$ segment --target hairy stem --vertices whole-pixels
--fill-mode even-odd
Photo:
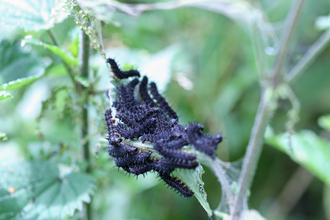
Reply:
[[[272,111],[269,105],[271,101],[271,89],[264,89],[262,92],[257,114],[255,119],[250,138],[245,157],[244,158],[242,170],[239,178],[238,183],[239,188],[237,193],[235,196],[233,204],[231,208],[231,218],[234,220],[241,210],[243,202],[252,181],[260,155],[262,148],[263,139],[267,124],[269,119],[272,114]]]
[[[85,97],[83,98],[82,111],[82,126],[81,128],[83,144],[83,149],[84,159],[86,163],[87,161],[86,173],[90,173],[91,169],[90,156],[89,146],[88,133],[89,126],[88,121],[88,93],[84,93],[83,89],[83,85],[79,84],[78,89],[78,91],[79,95]],[[85,78],[88,78],[89,66],[89,39],[87,35],[86,35],[84,31],[81,31],[80,37],[79,54],[79,75]],[[89,204],[85,204],[86,216],[86,220],[90,220],[92,219],[91,210],[91,203],[87,203]]]
[[[279,51],[276,57],[272,71],[273,77],[273,83],[276,88],[278,84],[282,82],[283,78],[282,79],[283,75],[282,69],[284,65],[287,56],[288,50],[290,46],[289,45],[292,39],[293,34],[296,26],[297,26],[299,16],[301,13],[304,0],[295,0],[292,4],[291,8],[286,20],[284,29],[283,29],[281,38]]]
[[[302,74],[312,63],[319,54],[325,50],[330,43],[330,29],[329,29],[324,33],[323,33],[319,39],[311,46],[305,54],[293,68],[288,74],[286,78],[286,82],[291,83],[292,83],[298,79]]]
[[[231,219],[237,219],[243,207],[243,201],[246,196],[252,182],[262,149],[264,134],[270,117],[276,109],[272,107],[274,104],[273,94],[279,85],[283,83],[283,72],[282,70],[285,63],[289,47],[295,28],[297,25],[299,16],[301,13],[304,0],[295,0],[292,5],[286,20],[284,29],[282,33],[279,51],[275,59],[273,67],[271,71],[271,79],[272,87],[262,88],[262,92],[257,114],[254,123],[251,133],[249,142],[244,159],[241,173],[238,182],[239,189],[234,198],[234,201],[230,209],[230,213]]]

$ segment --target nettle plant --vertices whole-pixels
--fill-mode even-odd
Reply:
[[[27,55],[34,61],[31,76],[4,83],[0,87],[0,100],[13,99],[10,91],[49,77],[67,74],[71,84],[52,88],[50,97],[43,102],[41,112],[37,118],[39,138],[45,138],[44,133],[39,124],[46,119],[47,109],[61,105],[59,118],[63,116],[64,112],[69,113],[79,126],[79,149],[70,149],[65,157],[62,150],[69,147],[63,144],[60,152],[49,152],[42,155],[30,156],[29,161],[16,163],[2,162],[0,172],[1,183],[0,204],[0,219],[62,219],[69,215],[73,216],[76,210],[83,210],[82,203],[84,202],[85,212],[78,214],[92,220],[93,211],[89,201],[96,187],[94,178],[90,175],[95,169],[104,170],[104,164],[98,167],[92,166],[91,139],[94,134],[88,133],[91,126],[89,119],[91,105],[97,113],[99,120],[104,122],[104,113],[108,132],[107,136],[103,124],[98,125],[98,134],[103,136],[97,142],[97,151],[107,151],[118,167],[130,174],[137,176],[153,171],[169,186],[185,197],[195,196],[206,212],[209,218],[228,219],[265,219],[255,210],[248,210],[248,199],[252,182],[264,141],[286,153],[296,162],[307,169],[326,184],[330,184],[328,172],[330,165],[330,151],[329,144],[311,131],[294,133],[294,125],[298,122],[300,105],[298,99],[291,88],[292,84],[328,45],[330,41],[329,23],[323,22],[324,33],[292,67],[288,69],[288,53],[305,0],[294,0],[278,41],[273,25],[265,21],[266,17],[263,11],[242,0],[236,0],[167,2],[147,4],[129,4],[113,1],[71,0],[54,2],[50,0],[40,2],[31,0],[22,5],[6,2],[0,3],[2,22],[4,24],[22,28],[30,34],[37,36],[38,31],[46,31],[52,43],[46,43],[30,35],[23,39],[21,45],[41,46],[55,54],[65,68],[58,70],[48,62],[40,62],[31,55]],[[177,9],[183,7],[197,7],[227,16],[237,22],[251,37],[256,63],[261,94],[259,105],[241,167],[219,159],[215,153],[222,138],[222,134],[210,135],[202,133],[204,126],[194,122],[187,125],[180,124],[177,114],[158,91],[156,84],[152,82],[148,84],[148,76],[141,77],[139,71],[129,68],[129,70],[120,69],[113,57],[108,57],[103,44],[102,29],[106,23],[117,24],[112,18],[115,11],[138,19],[145,11]],[[52,30],[53,24],[62,22],[65,17],[73,17],[80,30],[80,39],[75,38],[69,48],[70,54],[63,49]],[[202,164],[210,168],[217,178],[223,191],[219,205],[214,211],[210,208],[202,179],[203,169]],[[287,133],[276,136],[268,125],[277,108],[278,99],[288,99],[292,106],[286,124]],[[107,67],[106,74],[112,77],[109,95],[111,101],[97,98],[104,95],[107,91],[98,91],[95,86],[103,80],[98,73],[99,69],[90,62],[90,46],[95,49]],[[325,116],[320,119],[320,126],[330,131],[330,116]],[[0,133],[1,141],[11,140],[5,133]],[[18,48],[16,59],[23,54]],[[273,55],[269,56],[270,50],[275,51]],[[75,155],[83,155],[83,159]],[[66,170],[61,165],[66,164]]]

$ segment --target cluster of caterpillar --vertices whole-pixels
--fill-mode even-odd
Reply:
[[[157,172],[162,180],[170,187],[185,197],[191,197],[193,193],[182,181],[170,174],[177,168],[184,169],[195,169],[199,164],[196,159],[196,155],[182,150],[183,146],[194,145],[195,149],[204,153],[213,158],[216,157],[215,152],[218,144],[223,140],[220,134],[214,136],[201,133],[204,127],[200,124],[191,123],[187,126],[178,123],[178,116],[158,91],[156,84],[152,82],[149,89],[152,96],[151,98],[148,89],[148,79],[145,75],[140,83],[138,77],[132,80],[125,86],[120,84],[116,90],[118,99],[111,104],[117,111],[114,119],[111,114],[111,109],[106,110],[105,117],[109,134],[108,138],[109,142],[108,152],[115,160],[116,166],[121,168],[127,172],[137,176],[152,171]],[[151,152],[144,152],[132,146],[123,143],[124,139],[147,141],[153,144],[154,150],[158,152],[163,158],[157,159],[151,157]],[[121,79],[135,76],[139,77],[140,73],[136,70],[126,71],[121,71],[114,60],[110,58],[106,60],[110,64],[112,71],[117,78]],[[135,98],[135,87],[139,85],[139,98]],[[117,118],[119,122],[115,124]]]

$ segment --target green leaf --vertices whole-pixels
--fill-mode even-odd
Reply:
[[[0,141],[7,141],[8,139],[5,133],[0,132]]]
[[[32,36],[27,36],[22,40],[22,44],[28,43],[40,46],[42,46],[47,49],[49,50],[58,56],[65,62],[68,64],[73,66],[78,65],[78,59],[73,58],[68,55],[60,48],[56,46],[47,44],[40,41],[31,37]]]
[[[207,200],[207,195],[204,189],[204,183],[202,179],[202,175],[204,172],[203,168],[200,164],[195,170],[179,169],[174,172],[175,177],[176,176],[184,182],[185,182],[188,187],[194,192],[194,195],[210,217],[212,216],[212,211]]]
[[[326,16],[321,16],[317,17],[315,24],[316,27],[320,30],[325,30],[330,28],[330,14]]]
[[[222,220],[229,220],[230,218],[229,214],[215,210],[214,213],[216,216],[222,218]]]
[[[79,38],[75,38],[72,43],[69,47],[69,49],[73,57],[74,56],[76,58],[78,57],[79,49]]]
[[[89,86],[89,82],[88,78],[80,76],[75,76],[75,80],[79,82],[79,83],[85,87],[88,87]]]
[[[110,0],[108,1],[82,0],[78,0],[79,5],[83,8],[87,10],[92,12],[98,19],[110,22],[113,20],[111,13],[109,15],[109,8],[115,9],[128,15],[134,17],[139,17],[143,13],[147,11],[154,10],[162,10],[175,9],[183,7],[195,7],[204,9],[212,11],[218,13],[224,14],[229,17],[246,22],[254,17],[254,9],[248,2],[241,0],[220,0],[216,1],[202,0],[197,0],[188,1],[182,0],[171,2],[159,2],[151,4],[128,4]]]
[[[318,119],[318,122],[319,126],[329,131],[330,133],[330,115],[326,115],[321,117]]]
[[[10,94],[4,91],[1,91],[0,94],[0,100],[9,99],[13,98],[14,97]]]
[[[252,210],[247,210],[243,211],[240,217],[241,220],[266,220],[265,218],[261,216],[261,215],[258,211],[251,209]]]
[[[56,164],[45,161],[35,161],[33,162],[21,162],[16,164],[10,165],[3,163],[0,172],[1,181],[0,182],[0,219],[62,219],[68,215],[73,215],[76,209],[82,210],[82,202],[90,202],[89,196],[93,191],[94,185],[93,180],[89,175],[80,173],[72,173],[61,178]]]
[[[31,51],[26,47],[22,47],[20,41],[16,40],[12,42],[7,40],[0,41],[0,55],[1,53],[0,62],[0,85],[5,82],[9,82],[18,79],[27,77],[35,75],[39,70],[39,69],[43,69],[47,67],[50,63],[49,59],[45,59],[36,55],[35,51]]]
[[[36,75],[29,77],[18,79],[4,84],[0,85],[0,91],[6,90],[10,90],[20,88],[37,80],[44,76],[45,69],[40,69],[38,73]]]
[[[275,135],[269,127],[266,133],[266,142],[290,156],[292,160],[296,162],[307,169],[314,175],[327,184],[330,184],[330,177],[329,173],[330,167],[330,143],[325,140],[321,138],[311,131],[306,130],[298,133],[294,134],[290,137],[286,134]]]
[[[61,1],[47,0],[37,0],[15,1],[0,1],[0,7],[1,11],[0,16],[0,22],[6,25],[13,27],[18,27],[23,28],[27,31],[33,30],[38,31],[42,29],[48,29],[52,27],[57,22],[61,22],[66,16],[61,10],[60,5]]]

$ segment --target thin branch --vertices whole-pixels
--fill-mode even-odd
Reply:
[[[231,219],[234,219],[238,215],[242,208],[244,198],[247,193],[247,191],[250,187],[256,168],[260,155],[262,148],[263,139],[267,124],[269,119],[273,112],[269,106],[270,100],[272,89],[264,89],[262,92],[257,114],[255,119],[250,138],[245,157],[244,158],[242,170],[239,178],[238,183],[239,188],[237,193],[235,196],[233,204],[231,208]]]
[[[89,143],[88,134],[89,127],[88,120],[88,93],[83,94],[83,86],[79,84],[78,89],[78,91],[79,95],[84,96],[82,107],[82,125],[81,129],[82,133],[82,139],[86,139],[83,143],[83,147],[84,159],[87,164],[86,172],[89,173],[91,170]],[[85,77],[83,78],[88,78],[89,68],[89,39],[87,35],[86,35],[84,31],[81,31],[80,37],[79,54],[79,70],[80,76]],[[85,204],[86,212],[86,218],[87,220],[91,220],[92,219],[91,210],[91,203],[87,203],[89,204]]]
[[[302,74],[312,63],[320,53],[322,53],[330,44],[330,29],[329,29],[324,33],[323,33],[319,39],[313,44],[299,61],[288,74],[286,78],[286,82],[291,83],[295,82]]]
[[[223,187],[223,191],[227,193],[226,194],[228,201],[233,201],[233,194],[229,183],[226,177],[225,172],[222,168],[220,163],[220,159],[216,158],[215,162],[214,160],[211,167],[214,173],[217,177],[219,182],[220,182],[222,187]]]
[[[78,88],[76,80],[74,79],[74,75],[73,71],[69,65],[64,61],[62,59],[62,62],[65,67],[66,68],[70,78],[72,82],[75,86],[75,88]],[[50,30],[48,30],[47,33],[51,40],[52,40],[53,44],[59,47],[60,46],[58,41],[56,37],[52,31]]]
[[[278,87],[277,86],[283,79],[282,69],[285,62],[292,38],[295,28],[297,25],[299,16],[301,13],[303,4],[305,0],[295,0],[292,4],[291,8],[285,23],[285,27],[282,33],[280,44],[279,52],[278,53],[275,60],[273,69],[272,70],[274,87]]]
[[[314,177],[312,174],[302,167],[300,165],[287,183],[278,197],[276,201],[272,203],[270,207],[268,212],[268,216],[276,217],[277,220],[281,220],[285,219],[287,215],[297,203],[310,184]]]

